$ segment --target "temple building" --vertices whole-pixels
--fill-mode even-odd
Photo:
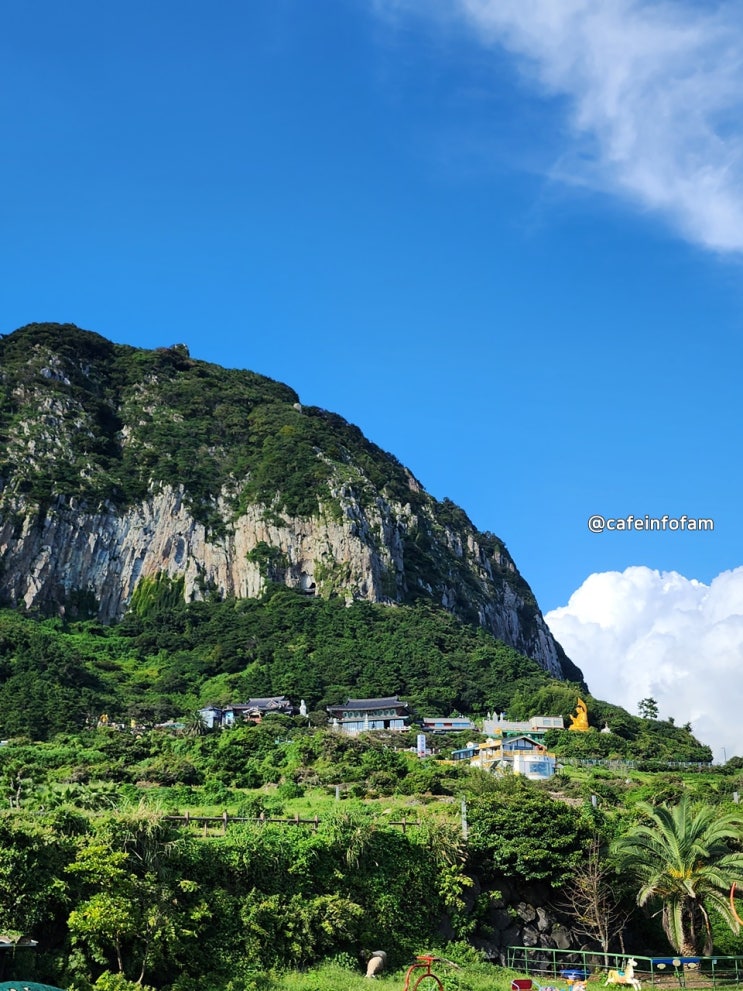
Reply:
[[[410,716],[408,704],[397,697],[370,699],[349,699],[341,705],[327,707],[331,727],[349,735],[357,735],[364,732],[375,731],[403,731],[409,728]]]

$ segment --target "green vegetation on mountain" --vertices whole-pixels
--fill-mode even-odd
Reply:
[[[228,668],[203,683],[204,692],[240,677],[244,650],[263,643],[267,669],[294,655],[286,643],[311,645],[337,639],[344,622],[346,656],[360,655],[371,630],[381,655],[394,647],[399,678],[414,678],[402,643],[412,639],[446,670],[446,647],[477,675],[477,657],[488,679],[498,674],[502,701],[515,717],[574,704],[578,687],[550,680],[537,666],[440,612],[422,608],[343,607],[278,589],[263,602],[184,604],[165,582],[137,598],[136,611],[117,627],[35,620],[10,612],[0,613],[3,667],[0,694],[1,735],[10,736],[0,753],[0,877],[0,931],[38,938],[33,973],[58,985],[100,991],[134,991],[137,983],[180,991],[189,983],[251,991],[273,970],[331,961],[359,972],[364,950],[384,946],[394,967],[439,945],[442,919],[451,940],[486,939],[502,881],[565,887],[598,833],[607,841],[632,829],[649,795],[687,796],[723,816],[742,780],[738,766],[652,775],[625,764],[617,769],[568,767],[543,787],[440,760],[466,739],[460,735],[436,738],[439,755],[421,761],[414,753],[415,732],[352,738],[322,727],[322,712],[303,717],[268,716],[261,724],[208,732],[176,700],[192,705],[196,661],[212,658]],[[250,819],[296,816],[308,824],[232,823],[227,831],[177,828],[163,814],[222,814]],[[103,710],[114,719],[182,715],[181,731],[106,728],[59,732],[64,725],[93,724]],[[688,731],[667,725],[668,736],[659,735],[653,762],[703,755]],[[610,735],[559,733],[555,743],[569,751],[576,736],[584,741],[582,754],[598,753]],[[640,729],[657,723],[616,711],[637,734],[634,741],[614,735],[615,758],[624,746],[648,744]],[[615,881],[613,891],[629,912],[635,891]],[[460,833],[459,806],[467,801],[469,840]],[[29,957],[20,951],[13,967],[29,968]],[[639,916],[635,924],[653,933],[652,923]],[[457,957],[452,947],[442,947],[442,956]],[[160,694],[168,677],[171,694]]]
[[[495,534],[477,531],[462,508],[429,496],[404,466],[338,415],[300,404],[293,389],[250,371],[232,370],[191,358],[185,344],[148,350],[117,344],[68,324],[30,324],[0,339],[0,521],[3,544],[0,596],[7,605],[32,600],[35,610],[81,618],[120,619],[141,574],[156,580],[155,568],[184,577],[183,597],[194,599],[271,584],[301,585],[318,594],[412,604],[418,600],[444,607],[464,621],[499,633],[554,673],[579,681],[581,675],[546,629],[533,594]],[[45,555],[49,566],[38,566],[42,578],[29,589],[28,574]],[[22,551],[25,572],[17,571],[17,551]]]
[[[284,717],[268,717],[263,724],[192,736],[158,731],[143,733],[101,729],[36,744],[16,738],[0,748],[0,907],[0,931],[39,940],[33,956],[19,949],[12,973],[33,973],[59,986],[134,991],[131,981],[176,991],[191,983],[251,990],[272,971],[332,961],[359,973],[365,949],[385,947],[392,967],[402,967],[413,954],[438,948],[450,959],[462,952],[442,944],[442,919],[450,941],[487,940],[503,885],[546,885],[558,903],[590,850],[602,850],[603,876],[628,914],[639,890],[607,854],[610,839],[625,836],[629,853],[645,825],[677,814],[629,801],[630,794],[645,795],[654,777],[631,770],[570,772],[540,786],[513,776],[502,777],[393,749],[384,737],[351,738]],[[688,845],[688,855],[720,852],[703,837],[723,837],[740,852],[743,832],[727,829],[736,817],[731,790],[739,786],[740,772],[735,766],[687,776],[682,793],[706,826]],[[229,808],[230,828],[185,826],[183,812],[218,814]],[[635,908],[634,927],[664,952],[663,933]],[[640,883],[673,876],[669,851]],[[733,934],[713,929],[714,945],[741,952]],[[467,801],[469,837],[461,835],[460,800]],[[599,779],[605,788],[597,809],[590,800]],[[717,878],[711,868],[705,876],[713,888]],[[164,814],[181,814],[180,826]]]
[[[32,324],[0,340],[0,451],[0,473],[7,487],[44,503],[55,496],[78,497],[96,506],[107,501],[125,506],[144,497],[150,483],[184,486],[193,513],[205,523],[215,523],[214,502],[222,488],[232,489],[235,513],[252,501],[291,515],[310,516],[331,499],[328,485],[334,466],[343,471],[361,499],[372,490],[416,505],[420,497],[404,468],[393,457],[365,439],[360,430],[334,414],[315,407],[301,407],[293,389],[250,371],[233,370],[191,359],[185,345],[146,350],[116,344],[73,325]],[[24,437],[24,425],[37,420],[39,394],[47,415],[39,426],[34,459],[14,458],[19,434]],[[47,364],[50,353],[57,359],[51,368]],[[54,437],[45,435],[44,428],[52,426]]]
[[[261,599],[184,603],[177,581],[142,582],[123,623],[108,628],[94,622],[65,624],[59,619],[39,622],[12,611],[0,612],[0,736],[26,735],[38,740],[93,725],[104,711],[113,720],[153,723],[186,716],[202,705],[284,694],[323,716],[325,707],[352,697],[401,696],[419,716],[505,712],[518,720],[539,714],[562,715],[566,723],[584,686],[552,680],[538,665],[485,633],[425,604],[398,608],[310,597],[276,586]],[[711,753],[684,728],[632,716],[617,707],[591,699],[589,708],[597,729],[609,722],[612,733],[553,733],[547,742],[566,757],[710,761]]]
[[[505,709],[524,678],[534,687],[552,683],[538,665],[479,630],[462,624],[447,613],[421,604],[393,609],[368,603],[345,604],[340,598],[318,599],[277,587],[262,599],[184,603],[176,582],[143,582],[135,595],[132,610],[121,624],[107,628],[95,623],[36,622],[9,611],[0,614],[0,735],[23,733],[43,739],[62,729],[80,728],[104,710],[113,718],[158,720],[188,712],[201,705],[278,694],[305,700],[312,711],[348,698],[398,694],[423,713],[446,715],[453,711],[485,713],[489,708]],[[63,693],[70,689],[70,705],[63,704]]]

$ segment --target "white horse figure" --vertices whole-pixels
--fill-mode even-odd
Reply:
[[[631,985],[635,991],[640,991],[641,987],[641,981],[634,976],[634,969],[637,964],[636,960],[629,958],[626,962],[624,970],[609,970],[604,987],[610,984],[619,985]]]

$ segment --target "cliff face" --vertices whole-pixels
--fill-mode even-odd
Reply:
[[[556,677],[580,677],[546,627],[533,596],[502,543],[491,534],[479,533],[459,508],[429,497],[409,472],[340,418],[314,408],[303,409],[291,389],[247,372],[232,372],[192,360],[183,346],[151,352],[121,347],[70,326],[32,325],[0,340],[0,441],[0,601],[43,611],[85,611],[107,622],[122,617],[140,578],[164,574],[182,579],[189,600],[209,595],[255,597],[271,581],[313,593],[395,604],[424,598],[483,628],[536,661]]]

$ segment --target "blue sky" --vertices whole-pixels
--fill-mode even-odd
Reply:
[[[151,347],[185,342],[195,357],[260,372],[294,386],[302,400],[340,413],[408,465],[432,494],[459,502],[476,525],[504,539],[545,612],[562,608],[590,576],[639,567],[710,586],[716,576],[743,565],[739,397],[743,350],[743,168],[741,119],[743,16],[735,4],[562,0],[227,0],[210,8],[190,0],[114,4],[13,0],[5,6],[0,43],[2,333],[34,320],[70,321],[122,343]],[[714,517],[714,533],[589,533],[586,520],[593,514]],[[663,687],[634,680],[627,690],[662,695]],[[732,644],[734,668],[743,658],[743,637]]]

